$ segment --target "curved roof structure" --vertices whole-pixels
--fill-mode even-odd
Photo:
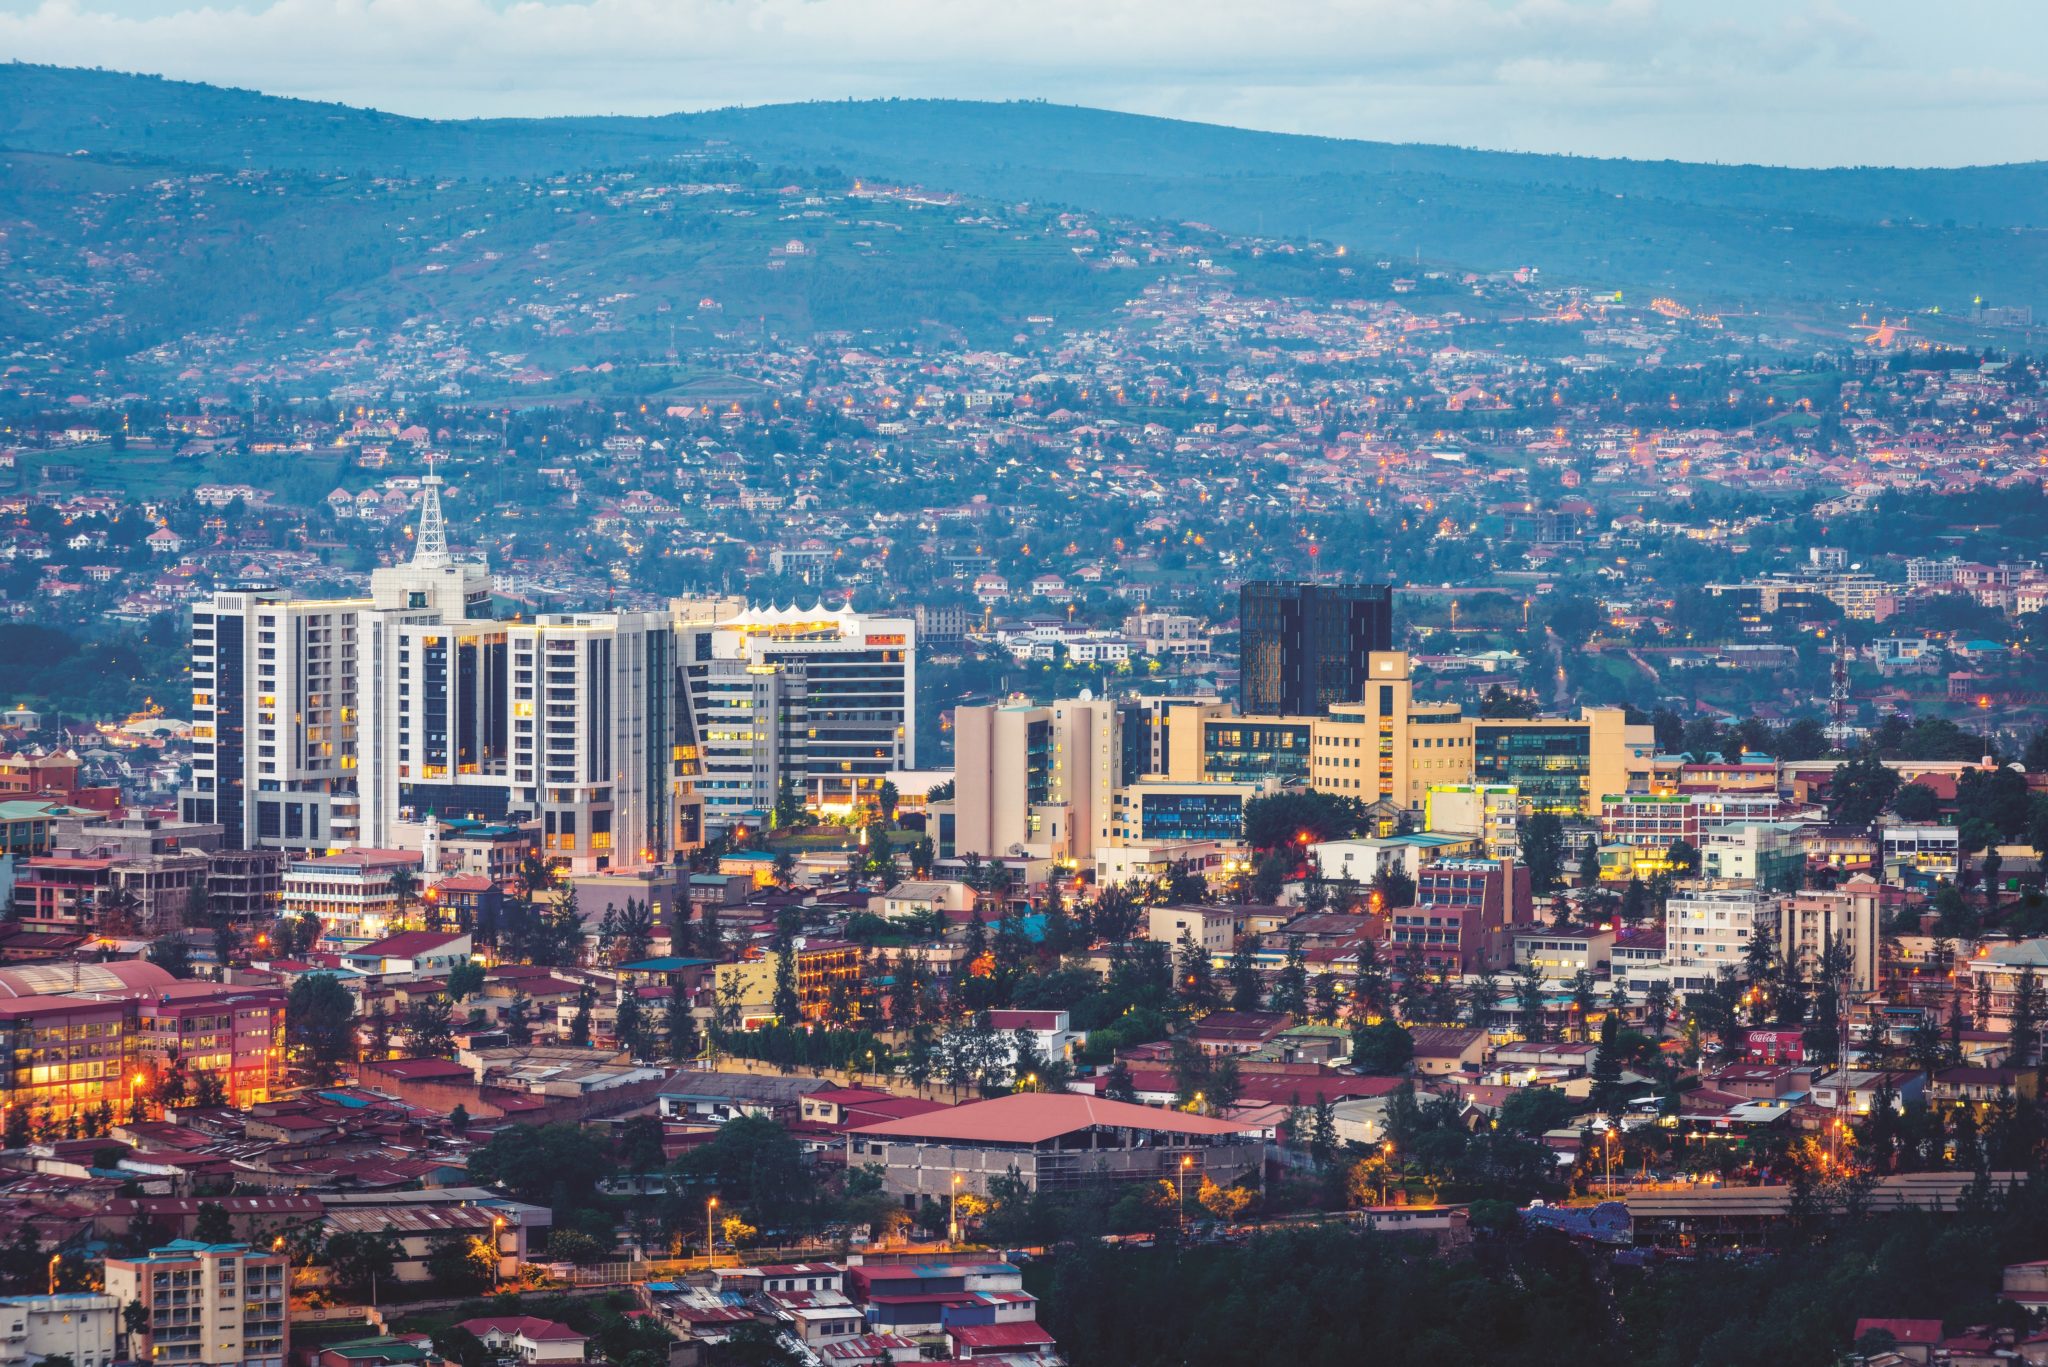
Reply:
[[[131,992],[157,990],[179,981],[164,969],[142,960],[94,964],[80,963],[34,964],[0,969],[0,999],[25,998],[62,994],[118,995]]]

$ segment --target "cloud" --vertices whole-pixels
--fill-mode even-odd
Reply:
[[[2048,19],[1975,8],[1966,0],[1936,19],[1902,0],[1872,0],[1852,14],[1829,2],[1798,9],[1756,0],[1262,0],[623,0],[249,0],[245,7],[164,0],[0,0],[0,54],[24,60],[135,70],[432,116],[646,113],[792,100],[879,96],[1040,97],[1288,131],[1598,154],[1782,161],[1936,162],[2048,156],[2048,92],[2034,72],[1997,56],[2039,48],[2000,27],[2042,37]],[[1948,112],[1933,120],[1894,112],[1898,103]]]

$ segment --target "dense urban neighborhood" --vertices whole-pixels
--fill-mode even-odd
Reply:
[[[573,170],[353,171],[328,160],[182,153],[165,141],[0,152],[0,1330],[6,1367],[414,1367],[609,1363],[621,1367],[1106,1367],[1293,1362],[2048,1364],[2048,487],[2048,381],[2029,304],[1770,300],[1704,277],[1667,295],[1533,264],[1480,268],[1342,243],[768,163],[721,136]]]

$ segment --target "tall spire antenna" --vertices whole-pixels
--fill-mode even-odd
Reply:
[[[438,493],[444,481],[433,469],[434,456],[427,456],[428,473],[421,482],[424,490],[412,564],[422,566],[443,566],[453,563],[447,543],[445,522]]]

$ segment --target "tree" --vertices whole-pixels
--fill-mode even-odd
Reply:
[[[1248,1209],[1255,1197],[1255,1192],[1240,1186],[1220,1186],[1205,1174],[1201,1180],[1196,1199],[1199,1205],[1217,1220],[1226,1224],[1233,1223]]]
[[[1625,1102],[1621,1081],[1622,1061],[1619,1034],[1619,1014],[1610,1010],[1603,1019],[1600,1037],[1590,1069],[1591,1099],[1595,1107],[1618,1119]]]
[[[1301,1019],[1306,1013],[1308,1000],[1306,963],[1301,948],[1299,937],[1291,937],[1282,968],[1277,976],[1272,997],[1272,1009]]]
[[[469,1236],[451,1233],[437,1237],[429,1245],[423,1260],[423,1268],[436,1292],[444,1296],[465,1296],[477,1294],[491,1287],[496,1279],[498,1256],[490,1240],[483,1236]]]
[[[396,905],[396,920],[402,925],[408,923],[410,909],[420,890],[420,878],[410,867],[400,866],[391,871],[388,884]]]
[[[594,993],[588,984],[579,989],[576,1011],[571,1023],[570,1041],[573,1045],[586,1046],[590,1045],[592,1030],[592,1015],[594,1004]]]
[[[1499,976],[1492,968],[1483,966],[1473,976],[1466,991],[1469,1015],[1472,1023],[1483,1030],[1492,1025],[1500,994]]]
[[[1891,809],[1902,821],[1919,824],[1929,824],[1938,820],[1940,813],[1940,799],[1933,789],[1919,782],[1903,784],[1892,797]]]
[[[1830,819],[1838,824],[1861,828],[1868,827],[1885,809],[1900,785],[1897,773],[1883,762],[1875,748],[1860,751],[1837,767],[1829,783],[1827,796]]]
[[[331,1083],[338,1074],[340,1065],[355,1055],[355,1000],[334,974],[318,973],[302,977],[292,986],[286,1003],[286,1034],[289,1047],[317,1084]]]
[[[586,1209],[594,1199],[596,1184],[615,1170],[609,1146],[599,1137],[572,1124],[558,1123],[543,1126],[515,1125],[497,1131],[488,1143],[472,1152],[467,1167],[469,1177],[476,1182],[500,1187],[519,1200],[555,1207],[558,1223],[564,1210]]]
[[[1109,1099],[1135,1103],[1137,1099],[1132,1075],[1128,1066],[1120,1059],[1113,1062],[1105,1076],[1103,1095]]]
[[[633,1059],[644,1058],[650,1051],[649,1032],[645,1010],[636,990],[631,984],[624,984],[617,1005],[614,1028],[615,1037],[620,1047]]]
[[[727,1211],[742,1211],[767,1225],[787,1223],[814,1199],[816,1178],[796,1139],[780,1124],[766,1116],[742,1116],[726,1122],[711,1140],[690,1150],[674,1164],[678,1174],[703,1187],[714,1188]]]
[[[1192,1012],[1205,1013],[1215,1009],[1220,1004],[1220,994],[1216,983],[1210,954],[1194,941],[1190,932],[1183,928],[1176,950],[1176,984],[1180,995]]]
[[[471,962],[466,962],[453,966],[447,978],[446,991],[452,1001],[459,1002],[483,989],[485,978],[485,970],[482,965]]]
[[[377,1282],[391,1280],[399,1249],[394,1240],[385,1234],[343,1231],[330,1236],[325,1242],[323,1256],[334,1282],[352,1298],[359,1300],[372,1296]]]
[[[382,1060],[390,1058],[394,1025],[390,1012],[383,998],[379,997],[373,1002],[365,1024],[367,1039],[364,1049],[364,1058],[374,1060]]]
[[[1244,837],[1254,850],[1269,851],[1290,847],[1299,852],[1312,844],[1345,838],[1358,832],[1366,823],[1363,805],[1356,800],[1312,790],[1284,792],[1256,798],[1244,805]]]
[[[450,1131],[459,1137],[465,1135],[471,1122],[471,1116],[463,1103],[458,1102],[448,1115],[447,1120]]]
[[[435,1331],[430,1338],[436,1353],[446,1362],[457,1364],[461,1367],[486,1367],[496,1356],[473,1332],[458,1325],[452,1325]]]
[[[2030,965],[2021,971],[2015,982],[2009,1014],[2010,1038],[2009,1066],[2019,1070],[2034,1061],[2040,1045],[2041,1026],[2044,1015],[2044,993],[2034,969]]]
[[[1532,1042],[1543,1043],[1547,1037],[1546,1001],[1541,973],[1531,964],[1524,964],[1517,972],[1514,990],[1524,1038]]]
[[[1671,1018],[1673,1006],[1673,990],[1668,980],[1660,977],[1651,982],[1645,993],[1644,1018],[1651,1030],[1653,1038],[1661,1038]]]
[[[1578,882],[1580,887],[1585,888],[1597,887],[1600,877],[1600,866],[1597,842],[1588,839],[1582,851],[1578,867]]]
[[[174,933],[157,940],[151,944],[146,954],[147,960],[175,978],[188,979],[192,976],[193,968],[190,943],[182,933]]]
[[[403,1027],[405,1050],[412,1057],[443,1057],[452,1055],[454,1046],[453,1006],[446,994],[437,994],[412,1002],[407,1010]]]
[[[616,926],[615,952],[619,963],[636,963],[646,960],[651,950],[655,931],[650,902],[628,898]]]
[[[510,1043],[520,1046],[530,1045],[534,1037],[531,1021],[533,1007],[531,1000],[522,992],[516,990],[507,1003],[504,1019],[507,1037]]]
[[[1364,1073],[1381,1076],[1392,1076],[1404,1071],[1415,1055],[1413,1035],[1406,1028],[1389,1018],[1383,1018],[1375,1024],[1355,1024],[1352,1033],[1352,1063]]]
[[[1548,894],[1561,886],[1565,852],[1565,844],[1561,820],[1554,813],[1540,812],[1530,818],[1523,828],[1521,842],[1523,861],[1529,867],[1533,891]]]
[[[1239,1011],[1255,1011],[1261,1009],[1264,995],[1262,978],[1255,960],[1259,945],[1259,937],[1253,935],[1241,940],[1234,950],[1227,972],[1231,990],[1231,1009]]]
[[[672,986],[670,998],[664,1016],[663,1031],[668,1057],[671,1061],[679,1062],[694,1058],[701,1049],[699,1035],[689,993],[679,977]]]
[[[225,1208],[216,1202],[202,1201],[197,1209],[193,1229],[193,1238],[201,1243],[216,1244],[233,1242],[235,1238],[232,1220]]]

